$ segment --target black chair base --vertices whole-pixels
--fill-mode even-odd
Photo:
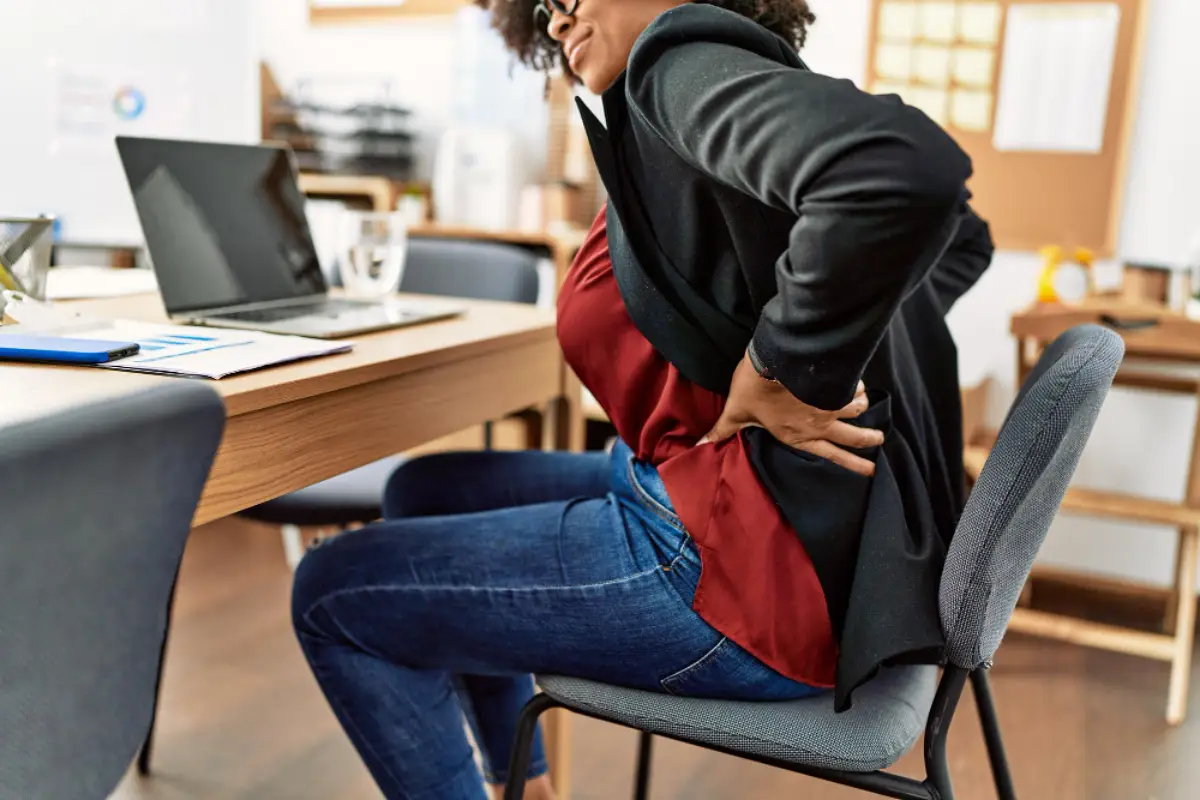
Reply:
[[[1005,754],[986,670],[969,671],[951,667],[944,671],[930,714],[925,736],[925,757],[927,778],[922,781],[882,771],[861,773],[811,767],[663,734],[657,735],[714,751],[899,800],[954,800],[946,751],[948,730],[968,677],[972,683],[987,746],[998,797],[1002,800],[1015,800],[1015,793]],[[522,800],[531,757],[532,745],[540,716],[552,708],[562,708],[587,716],[618,724],[624,723],[566,705],[541,692],[529,702],[520,717],[509,771],[510,779],[505,792],[505,800]],[[640,731],[638,764],[633,797],[637,800],[648,799],[652,754],[652,733]]]

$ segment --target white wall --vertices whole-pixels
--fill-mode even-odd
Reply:
[[[1200,51],[1190,37],[1200,26],[1200,3],[1195,0],[1150,0],[1152,7],[1121,238],[1121,256],[1181,265],[1200,227],[1200,136],[1200,99],[1195,76],[1200,73]],[[1105,406],[1076,476],[1080,484],[1174,500],[1182,497],[1196,403],[1185,398],[1117,389]],[[1008,332],[1010,314],[1032,303],[1039,262],[1034,254],[1001,252],[981,282],[952,312],[950,322],[959,344],[961,373],[966,381],[990,374],[996,383],[992,398],[993,422],[998,423],[1015,392],[1015,346]],[[1175,537],[1165,528],[1064,516],[1055,523],[1042,556],[1042,562],[1160,584],[1170,581]],[[860,81],[865,70],[869,0],[812,0],[818,18],[804,55],[811,68]]]

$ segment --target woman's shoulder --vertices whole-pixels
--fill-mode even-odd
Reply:
[[[773,61],[801,64],[799,56],[788,42],[747,17],[720,7],[697,2],[689,2],[660,14],[640,35],[631,53],[629,64],[630,71],[645,71],[666,51],[685,47],[698,51],[732,47],[750,51]]]

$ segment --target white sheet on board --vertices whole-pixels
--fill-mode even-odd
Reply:
[[[1102,150],[1121,9],[1114,3],[1026,4],[1009,6],[993,145],[1000,151],[1076,152],[1096,154]]]

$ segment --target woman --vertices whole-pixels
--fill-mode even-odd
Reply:
[[[519,59],[538,68],[561,67],[603,98],[607,128],[585,113],[593,151],[610,196],[559,295],[559,335],[568,361],[612,418],[621,439],[609,454],[479,453],[434,456],[408,463],[393,476],[385,500],[386,522],[338,538],[307,554],[295,578],[294,619],[302,647],[335,712],[387,797],[449,799],[486,797],[463,727],[466,718],[483,753],[486,781],[503,784],[517,714],[533,691],[530,672],[569,674],[638,688],[702,697],[781,701],[833,688],[838,708],[885,662],[936,659],[942,643],[936,605],[937,573],[963,501],[957,374],[944,313],[987,267],[992,249],[987,227],[965,206],[969,161],[946,134],[917,110],[808,71],[795,55],[813,18],[804,0],[550,0],[535,13],[532,0],[494,0],[495,24]],[[552,797],[539,744],[525,797]]]

